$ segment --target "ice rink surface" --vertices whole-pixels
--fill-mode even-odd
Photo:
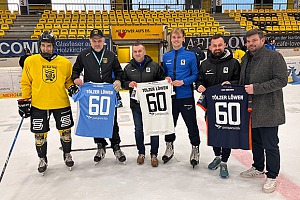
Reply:
[[[38,199],[67,200],[90,200],[94,199],[117,200],[135,200],[139,199],[152,200],[185,200],[196,199],[221,200],[226,199],[235,200],[239,199],[248,200],[263,200],[284,199],[293,200],[300,199],[300,162],[299,149],[300,139],[299,135],[300,113],[300,85],[288,85],[284,90],[284,96],[286,112],[286,124],[279,127],[281,159],[281,171],[278,179],[279,185],[273,194],[264,194],[261,189],[265,179],[261,178],[244,179],[239,176],[240,172],[249,168],[252,163],[252,156],[251,151],[233,150],[228,162],[228,167],[230,175],[229,179],[220,179],[219,170],[213,171],[207,168],[208,163],[212,161],[214,157],[212,148],[206,145],[205,124],[202,110],[197,106],[198,125],[202,142],[200,146],[200,164],[193,169],[189,162],[191,147],[188,139],[187,130],[181,116],[176,128],[177,138],[175,142],[175,157],[166,164],[161,161],[161,157],[165,149],[164,137],[160,137],[159,164],[157,168],[151,167],[149,153],[150,147],[146,146],[147,155],[144,165],[137,165],[136,161],[137,155],[136,147],[130,147],[122,148],[127,157],[126,165],[118,162],[113,154],[112,149],[108,149],[105,159],[95,166],[93,159],[96,151],[90,151],[72,152],[75,165],[71,172],[64,164],[60,147],[59,135],[54,125],[53,117],[51,117],[51,130],[48,135],[48,168],[44,177],[38,173],[37,168],[39,162],[35,148],[33,135],[29,130],[29,119],[25,119],[21,129],[0,186],[0,200],[34,200]],[[0,99],[0,168],[1,172],[21,119],[18,114],[16,99]],[[118,119],[120,128],[121,144],[134,144],[134,128],[129,103],[128,92],[121,92],[124,107],[118,109]],[[72,128],[73,142],[73,149],[96,147],[92,138],[84,138],[75,135]],[[72,103],[74,118],[76,118],[76,105]],[[149,142],[149,138],[145,137],[145,143]]]

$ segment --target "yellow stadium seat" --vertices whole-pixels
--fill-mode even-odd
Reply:
[[[44,30],[51,30],[53,28],[52,24],[45,24],[44,26]]]
[[[9,17],[10,19],[15,20],[16,19],[16,15],[14,14],[10,14]]]
[[[67,35],[59,35],[59,39],[67,39]]]
[[[62,24],[63,23],[63,19],[56,19],[54,25],[58,24]]]
[[[50,18],[47,20],[47,24],[54,24],[55,23],[55,19],[54,18]]]
[[[85,35],[86,34],[86,30],[84,29],[78,29],[78,35]]]
[[[230,36],[230,32],[226,32],[225,30],[224,35],[225,36]]]
[[[10,24],[8,25],[13,24],[13,20],[11,19],[5,19],[5,23],[4,21],[5,24]]]
[[[36,29],[41,30],[45,29],[44,28],[44,24],[39,24],[39,22],[36,26]]]
[[[70,29],[69,32],[69,36],[72,35],[77,35],[77,29]]]
[[[31,40],[38,40],[39,38],[40,37],[36,35],[32,35],[30,36]]]
[[[196,28],[190,28],[188,29],[190,33],[195,33],[196,32]]]
[[[0,30],[0,37],[3,37],[5,35],[5,31],[4,30]]]
[[[41,17],[41,18],[46,19],[48,19],[48,17],[49,19],[48,14],[43,13]]]
[[[223,26],[219,26],[221,27],[218,27],[218,32],[223,32],[221,33],[225,32],[225,28]]]
[[[62,24],[61,27],[63,29],[69,29],[70,27],[70,25],[68,24]]]
[[[94,28],[98,29],[102,29],[102,23],[95,23]]]
[[[77,23],[82,24],[86,24],[87,23],[86,19],[79,19],[79,22]]]
[[[79,20],[77,19],[72,18],[71,23],[72,24],[78,24]]]
[[[71,20],[69,19],[64,19],[63,25],[64,24],[70,24],[71,22]]]
[[[188,22],[188,18],[181,18],[181,21],[184,23]]]
[[[103,33],[105,36],[109,36],[110,34],[109,29],[105,29],[104,28]]]
[[[219,27],[220,26],[219,22],[214,21],[213,24],[214,27]]]
[[[80,29],[86,29],[86,24],[79,24],[78,27]]]
[[[42,24],[48,23],[47,22],[47,20],[42,18],[40,20],[39,18],[39,23]]]
[[[58,37],[60,32],[60,30],[56,29],[52,29],[52,31],[50,32],[52,32],[54,36]]]
[[[215,33],[218,32],[218,28],[216,27],[211,27],[211,33]]]
[[[38,29],[34,29],[33,35],[38,36],[42,34],[43,30]]]
[[[56,14],[49,14],[48,17],[50,19],[56,19]]]
[[[210,31],[210,27],[204,27],[203,30],[203,32],[209,33]]]
[[[68,35],[69,32],[68,29],[61,29],[60,31],[60,35]],[[60,38],[60,37],[59,36],[59,38]]]
[[[61,29],[61,24],[53,24],[53,29]]]
[[[208,21],[207,23],[206,21],[206,26],[210,27],[214,26],[212,24],[212,22]]]
[[[94,28],[94,24],[87,24],[87,29],[93,29]]]
[[[70,24],[70,29],[77,29],[78,27],[78,25],[76,24]]]

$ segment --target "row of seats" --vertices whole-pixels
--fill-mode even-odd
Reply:
[[[172,23],[170,22],[180,23],[205,22],[215,22],[214,18],[212,17],[206,17],[204,18],[132,18],[104,19],[65,19],[55,19],[51,18],[47,19],[39,19],[39,24],[81,24],[100,23],[113,25],[117,24],[132,23],[138,22],[136,23]]]
[[[63,34],[57,35],[58,33],[54,32],[56,31],[53,32],[55,36],[56,37],[60,39],[78,39],[89,38],[89,35],[86,31],[86,33],[84,36],[78,29],[78,33],[77,36],[73,30],[67,34],[64,32]],[[198,37],[203,36],[201,37],[213,36],[215,34],[223,34],[225,36],[230,36],[230,33],[228,32],[220,33],[222,32],[197,32],[193,33],[185,33],[185,36],[188,37]],[[31,39],[37,39],[40,37],[37,35],[33,35],[32,34]],[[108,33],[105,33],[108,35],[109,33],[109,30],[106,30]]]
[[[266,26],[265,31],[266,29],[267,33],[299,33],[300,30],[300,26],[288,26],[290,25],[284,26],[284,25],[282,26]]]
[[[179,13],[181,14],[173,13],[165,13],[167,14],[162,13],[156,14],[157,13],[152,14],[148,13],[148,14],[102,14],[54,14],[44,14],[44,12],[41,16],[42,19],[102,19],[113,19],[118,18],[116,19],[137,18],[197,18],[210,17],[210,13],[191,13],[193,14],[187,13]]]
[[[226,9],[225,11],[224,9],[224,13],[299,13],[300,11],[300,9],[244,9],[230,10]]]
[[[145,9],[141,10],[140,9],[138,10],[96,10],[87,10],[89,11],[83,10],[58,10],[60,11],[54,10],[45,10],[44,9],[43,14],[86,14],[114,14],[112,13],[119,14],[154,14],[165,13],[163,14],[170,13],[178,13],[176,14],[184,13],[191,13],[189,14],[196,13],[205,13],[206,11],[202,9],[200,10],[194,9],[196,10],[149,10]]]
[[[18,15],[19,13],[19,11],[15,10],[11,12],[10,10],[0,10],[0,15],[5,14],[9,15],[12,14]]]

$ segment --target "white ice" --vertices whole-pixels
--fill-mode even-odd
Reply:
[[[300,85],[288,85],[284,90],[284,94],[286,113],[286,124],[281,126],[279,130],[281,157],[281,168],[278,188],[273,194],[264,194],[261,189],[265,178],[258,178],[246,179],[239,176],[240,172],[250,167],[251,163],[251,151],[234,150],[228,162],[230,176],[227,180],[219,178],[219,170],[213,171],[207,168],[208,163],[214,158],[212,148],[206,145],[206,137],[204,131],[203,111],[197,107],[198,122],[202,142],[200,148],[201,153],[200,164],[193,169],[189,162],[191,147],[188,139],[187,130],[181,117],[176,128],[177,138],[175,142],[175,157],[166,164],[160,160],[165,148],[164,138],[160,136],[159,165],[156,169],[150,166],[149,145],[146,149],[147,153],[144,165],[137,165],[136,161],[137,153],[136,147],[122,148],[127,157],[126,165],[119,163],[115,158],[111,149],[108,149],[105,159],[95,166],[93,159],[95,151],[72,152],[75,165],[71,172],[64,164],[60,148],[59,135],[54,125],[53,116],[51,122],[51,130],[48,135],[48,168],[44,177],[37,172],[38,159],[35,149],[33,134],[29,131],[29,119],[25,119],[21,129],[0,186],[0,199],[7,200],[58,199],[81,199],[134,200],[141,199],[158,200],[211,199],[227,199],[234,200],[238,199],[251,200],[288,199],[300,199],[300,168],[299,149],[300,139],[299,135],[300,111]],[[16,99],[0,99],[0,168],[1,172],[21,119],[18,114]],[[121,144],[135,144],[132,116],[130,111],[128,93],[121,92],[124,106],[118,110],[118,119],[120,127]],[[96,147],[92,138],[75,137],[73,129],[73,149]],[[74,118],[76,111],[76,105],[72,103]],[[292,188],[285,183],[294,184]],[[145,142],[149,142],[149,138],[145,138]],[[243,163],[247,163],[246,167]]]

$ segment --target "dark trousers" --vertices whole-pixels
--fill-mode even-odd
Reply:
[[[275,178],[278,176],[280,168],[280,155],[278,143],[279,143],[278,132],[278,126],[274,127],[268,127],[256,128],[252,128],[252,138],[253,146],[252,150],[254,163],[252,164],[257,170],[262,171],[264,170],[264,166],[265,156],[266,154],[266,170],[267,170],[266,174],[268,178]]]
[[[113,147],[117,144],[120,144],[121,140],[120,139],[119,132],[119,128],[117,120],[117,109],[115,109],[114,123],[113,130],[112,138],[110,138],[111,144],[112,148]],[[106,146],[108,144],[105,139],[106,138],[94,138],[94,142],[96,143],[100,143],[104,146]]]
[[[191,98],[176,99],[172,99],[172,115],[173,113],[174,126],[176,127],[178,118],[180,112],[182,116],[185,123],[187,127],[189,136],[190,142],[192,145],[197,146],[200,144],[200,138],[199,131],[197,123],[196,115],[195,102],[193,97],[189,97]],[[176,137],[175,133],[164,136],[166,142],[171,142],[175,141]]]
[[[217,147],[213,147],[213,150],[215,154],[215,156],[221,156],[221,161],[223,162],[227,162],[231,152],[231,149],[229,148]]]
[[[135,107],[132,111],[135,128],[135,138],[138,151],[139,154],[145,154],[144,135],[143,129],[142,114],[140,107]],[[150,153],[153,154],[157,155],[159,146],[159,136],[150,136],[151,144],[151,148]]]

